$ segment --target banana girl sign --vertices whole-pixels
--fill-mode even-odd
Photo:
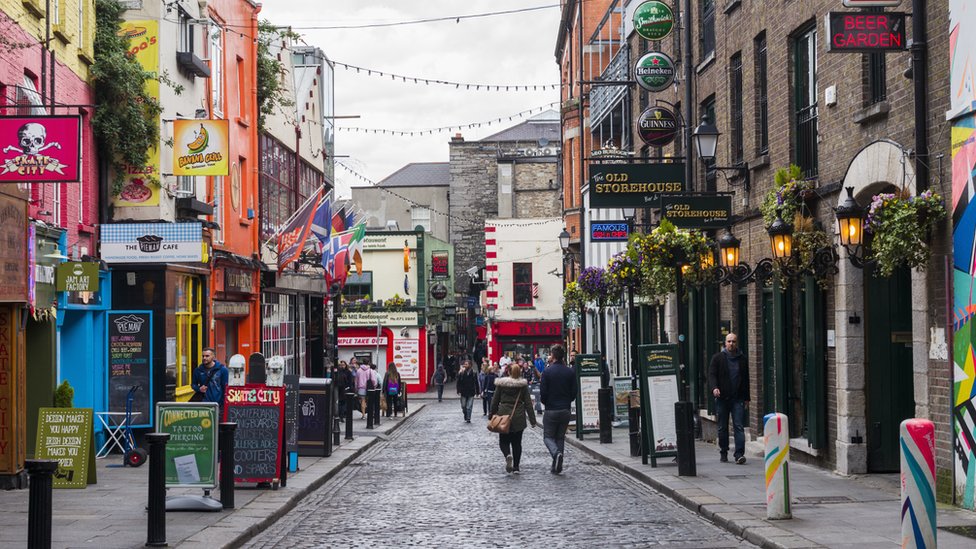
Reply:
[[[80,120],[78,116],[0,116],[0,183],[53,182],[79,182],[80,149]]]
[[[229,175],[228,162],[228,120],[183,119],[174,121],[174,159],[173,174],[177,176],[225,176]]]

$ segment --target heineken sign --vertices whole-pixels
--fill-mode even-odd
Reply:
[[[59,291],[71,291],[75,292],[79,291],[92,292],[98,291],[99,287],[99,267],[97,263],[87,262],[67,262],[58,265],[56,273],[56,289]]]
[[[662,216],[665,217],[677,227],[681,228],[714,229],[728,226],[732,213],[732,194],[711,194],[709,195],[665,195],[661,197]]]
[[[684,163],[652,164],[593,164],[589,165],[589,207],[597,208],[644,207],[655,206],[661,195],[668,193],[681,193],[685,191]]]
[[[664,107],[651,107],[642,112],[638,120],[638,131],[641,138],[646,144],[656,147],[663,147],[674,141],[680,128],[677,117],[674,112]]]
[[[652,92],[658,92],[666,90],[674,81],[676,72],[673,60],[667,54],[660,52],[650,52],[641,57],[637,62],[634,68],[634,75],[638,84],[643,88]]]
[[[661,40],[670,35],[674,27],[674,14],[670,6],[664,2],[656,0],[644,1],[637,7],[634,13],[634,28],[639,35],[648,40]]]

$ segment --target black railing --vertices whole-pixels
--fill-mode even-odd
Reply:
[[[795,153],[796,163],[801,169],[805,178],[815,177],[818,172],[818,147],[817,143],[818,127],[818,110],[816,102],[815,104],[802,108],[796,112],[796,148]]]

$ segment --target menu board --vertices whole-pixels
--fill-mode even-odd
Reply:
[[[420,348],[418,339],[394,339],[394,347],[393,360],[401,377],[405,381],[410,381],[419,382],[420,378]]]
[[[190,487],[215,488],[217,476],[218,403],[194,402],[159,402],[156,408],[156,418],[157,432],[171,434],[165,449],[165,482],[167,487]]]
[[[298,452],[298,430],[300,378],[298,375],[289,374],[283,376],[283,379],[286,392],[285,403],[285,416],[286,452]]]
[[[632,382],[630,377],[615,377],[613,381],[615,412],[618,419],[627,418],[629,414],[629,398],[632,387]]]
[[[599,426],[599,390],[601,386],[601,358],[599,354],[581,354],[576,356],[574,366],[577,376],[578,388],[576,412],[576,427],[577,437],[582,439],[583,430],[596,430]]]
[[[89,408],[40,408],[39,412],[35,454],[35,459],[49,459],[58,461],[58,467],[53,477],[53,487],[58,488],[85,488],[89,482],[89,471],[93,472],[91,482],[94,482],[93,451],[93,410]]]
[[[664,456],[676,455],[677,451],[675,416],[675,403],[679,401],[677,345],[673,344],[650,344],[638,346],[640,378],[641,404],[644,428],[644,449],[652,458]]]
[[[132,387],[138,387],[133,396],[131,427],[151,427],[153,418],[151,406],[152,384],[151,366],[152,356],[152,313],[148,311],[109,311],[107,318],[108,328],[107,332],[108,386],[108,412],[125,412],[127,396]]]
[[[250,384],[243,386],[228,386],[225,395],[224,417],[225,421],[237,423],[234,439],[235,482],[244,483],[278,482],[281,468],[281,444],[283,437],[285,397],[285,388]]]

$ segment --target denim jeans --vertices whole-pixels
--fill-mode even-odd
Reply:
[[[745,439],[744,433],[745,411],[745,402],[740,399],[715,398],[717,419],[718,441],[721,454],[726,455],[729,449],[728,432],[728,425],[730,413],[733,425],[734,450],[733,457],[737,458],[744,455]]]
[[[566,434],[571,417],[570,410],[546,410],[543,416],[543,434],[544,442],[548,450],[552,457],[564,451],[565,439]]]
[[[465,420],[470,420],[472,412],[473,407],[474,397],[472,396],[464,397],[466,396],[461,396],[460,399],[461,405]]]
[[[437,384],[437,390],[438,402],[442,401],[444,389],[444,384]]]

